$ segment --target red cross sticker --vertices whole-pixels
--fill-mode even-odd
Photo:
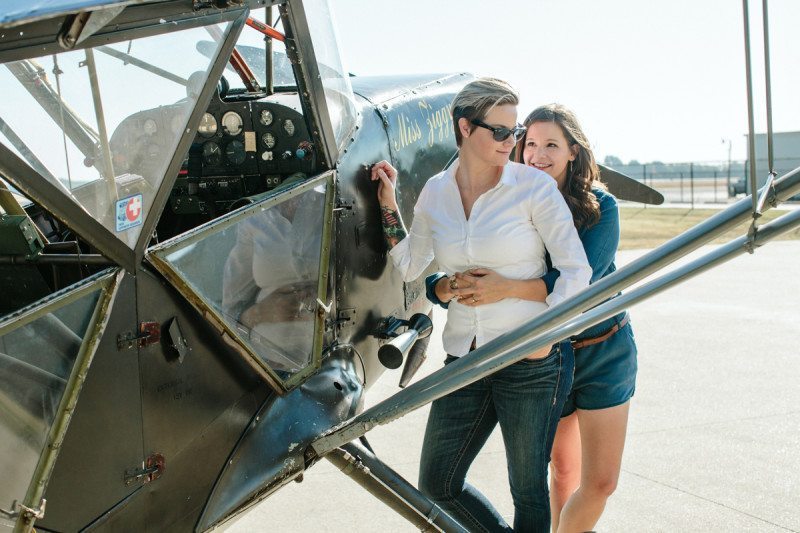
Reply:
[[[140,196],[133,196],[128,202],[126,208],[126,216],[128,220],[132,222],[138,219],[141,212],[141,203]]]

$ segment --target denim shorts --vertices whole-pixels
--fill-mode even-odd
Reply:
[[[570,415],[577,409],[588,410],[598,410],[624,404],[634,395],[637,370],[637,350],[632,328],[630,322],[608,338],[599,343],[576,349],[574,353],[575,369],[573,385],[562,412],[562,417]],[[588,338],[600,335],[621,321],[625,313],[604,321],[582,333],[578,338]]]

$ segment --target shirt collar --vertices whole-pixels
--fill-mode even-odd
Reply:
[[[510,161],[505,164],[497,185],[492,190],[496,189],[502,186],[513,186],[517,184],[517,179],[516,174],[514,171],[514,164]],[[454,185],[455,183],[455,177],[456,171],[460,162],[459,158],[456,158],[452,164],[446,169],[446,173]]]

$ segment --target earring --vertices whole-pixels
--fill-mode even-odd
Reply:
[[[571,176],[572,172],[573,162],[571,159],[568,163],[568,176]]]

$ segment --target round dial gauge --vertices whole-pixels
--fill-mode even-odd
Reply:
[[[225,154],[229,162],[234,165],[239,165],[243,163],[246,159],[246,155],[244,145],[241,141],[235,140],[229,143],[226,147]]]
[[[266,148],[270,149],[274,148],[275,144],[276,144],[276,140],[273,134],[269,132],[262,134],[262,141]]]
[[[239,134],[242,130],[243,123],[242,118],[239,114],[233,111],[229,111],[224,114],[222,118],[222,123],[223,129],[228,135],[235,136]]]
[[[283,128],[287,135],[289,136],[293,136],[295,132],[295,126],[292,120],[290,119],[286,119],[283,123]]]
[[[268,126],[272,124],[273,120],[273,116],[271,112],[271,111],[265,109],[261,111],[259,118],[261,124],[265,126]]]
[[[218,166],[221,162],[222,158],[222,154],[221,149],[217,143],[209,141],[204,144],[202,153],[203,161],[206,165],[214,166]]]
[[[152,119],[147,119],[143,125],[143,129],[146,134],[151,135],[155,134],[158,130],[156,122]]]
[[[214,135],[217,131],[218,127],[217,121],[213,115],[209,113],[205,113],[202,118],[199,125],[198,130],[199,134],[205,137],[210,137]]]

